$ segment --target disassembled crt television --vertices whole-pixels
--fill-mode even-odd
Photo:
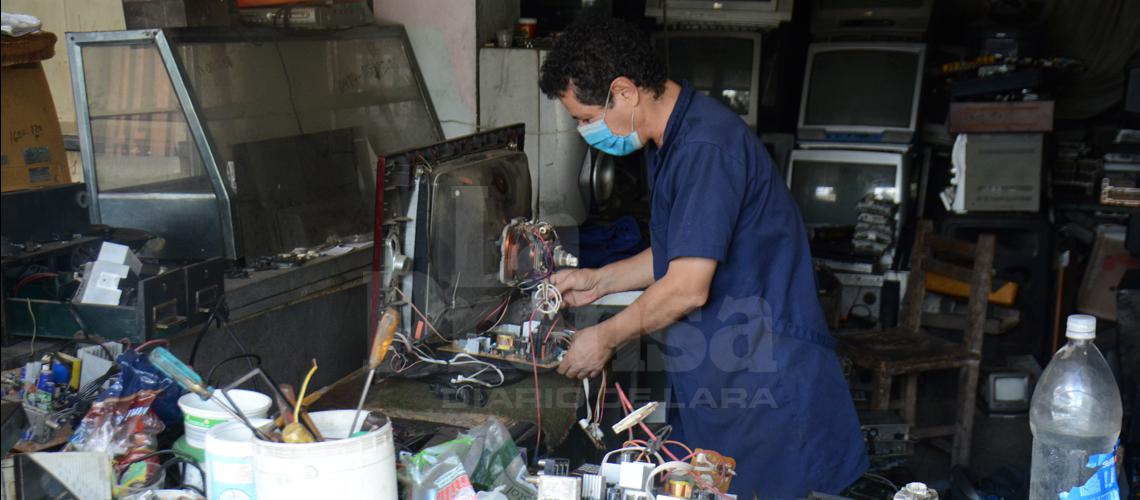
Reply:
[[[459,352],[473,356],[550,367],[557,363],[570,336],[565,329],[558,329],[561,297],[549,278],[556,268],[575,267],[578,259],[563,249],[551,224],[532,219],[531,186],[527,158],[522,151],[525,132],[522,124],[495,129],[381,157],[378,168],[383,185],[377,185],[377,211],[373,268],[372,301],[376,313],[395,306],[401,314],[402,345],[414,356],[419,345],[444,343],[441,350]]]

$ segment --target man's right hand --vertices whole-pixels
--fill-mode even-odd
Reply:
[[[590,304],[606,294],[600,285],[601,273],[595,269],[570,269],[556,272],[551,278],[551,282],[562,294],[563,303],[570,307],[577,307]]]

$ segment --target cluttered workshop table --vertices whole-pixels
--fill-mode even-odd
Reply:
[[[523,422],[541,426],[543,443],[552,448],[565,440],[576,420],[581,390],[579,384],[552,371],[537,374],[540,389],[537,393],[541,404],[536,412],[536,394],[534,380],[528,377],[495,388],[466,390],[462,392],[450,391],[444,385],[404,379],[382,379],[373,384],[364,401],[365,410],[384,414],[393,419],[469,428],[480,425],[490,418],[498,418],[508,427]],[[321,390],[323,396],[312,404],[313,410],[351,408],[356,406],[366,375],[366,371],[357,371]]]

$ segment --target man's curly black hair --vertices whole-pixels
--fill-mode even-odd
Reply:
[[[634,82],[638,87],[652,91],[655,97],[660,95],[664,90],[667,77],[665,67],[645,35],[638,27],[617,19],[595,15],[586,15],[575,20],[556,40],[541,69],[539,87],[546,96],[552,98],[560,96],[572,87],[576,98],[585,105],[604,105],[612,82],[618,76],[625,76]]]

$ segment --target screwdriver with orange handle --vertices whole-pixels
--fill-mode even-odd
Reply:
[[[389,308],[383,314],[380,319],[370,347],[367,367],[369,371],[356,408],[356,412],[349,430],[350,437],[356,431],[356,427],[365,400],[376,371],[382,363],[385,358],[393,340],[400,317],[399,312],[394,308]]]

